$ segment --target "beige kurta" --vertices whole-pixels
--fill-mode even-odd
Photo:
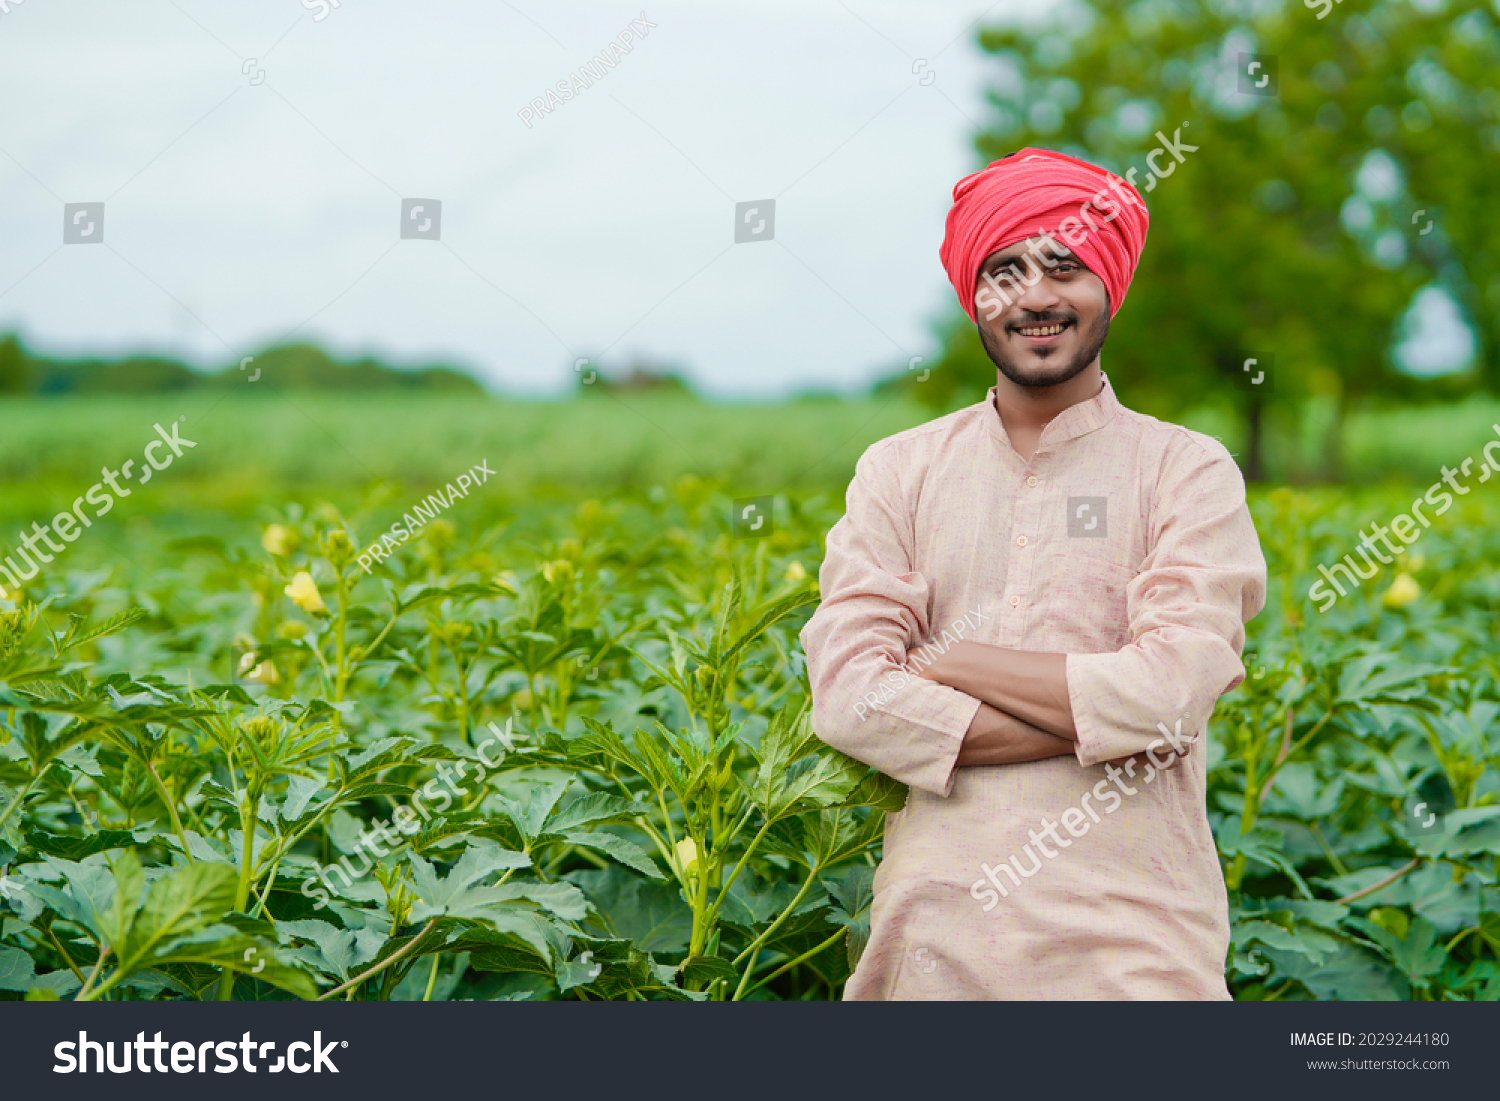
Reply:
[[[848,490],[846,515],[830,530],[820,577],[822,603],[801,634],[812,686],[814,727],[823,741],[911,786],[906,807],[887,817],[884,859],[876,873],[871,938],[845,991],[845,999],[1226,999],[1224,968],[1229,937],[1226,889],[1205,809],[1206,725],[1218,697],[1242,682],[1244,626],[1265,604],[1266,566],[1247,507],[1242,476],[1226,448],[1214,439],[1122,407],[1106,378],[1098,396],[1068,408],[1047,425],[1029,462],[1012,448],[989,393],[985,401],[879,442],[864,452]],[[927,643],[943,648],[959,636],[1010,649],[1067,653],[1067,678],[1078,737],[1076,755],[1012,765],[955,769],[956,753],[979,702],[961,691],[901,671],[907,648]],[[1109,762],[1148,750],[1165,764],[1178,740],[1199,737],[1175,768],[1126,771]]]

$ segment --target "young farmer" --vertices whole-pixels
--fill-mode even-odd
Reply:
[[[1229,936],[1226,888],[1205,811],[1205,729],[1217,697],[1241,683],[1244,626],[1265,604],[1266,568],[1235,461],[1216,440],[1125,408],[1099,367],[1110,319],[1123,302],[1147,234],[1147,209],[1132,185],[1092,164],[1048,150],[1023,148],[957,184],[939,257],[998,374],[984,401],[872,445],[859,460],[843,517],[828,534],[819,609],[803,630],[819,737],[911,787],[905,809],[887,818],[884,859],[876,876],[871,938],[845,991],[846,999],[1228,998],[1223,971]]]

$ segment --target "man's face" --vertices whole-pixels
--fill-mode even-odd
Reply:
[[[992,253],[982,264],[976,290],[976,310],[982,346],[1003,376],[1018,386],[1035,388],[1059,385],[1077,376],[1097,359],[1108,332],[1110,317],[1108,294],[1102,281],[1062,244],[1041,235]],[[1061,324],[1061,333],[1028,336],[1029,331],[1054,329]],[[985,276],[986,272],[997,281],[993,285]]]

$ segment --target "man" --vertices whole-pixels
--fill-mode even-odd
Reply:
[[[859,460],[843,517],[830,531],[820,577],[822,603],[800,635],[808,658],[815,730],[824,741],[910,786],[906,807],[886,820],[885,857],[875,877],[871,938],[845,991],[845,999],[1226,998],[1227,895],[1205,808],[1206,726],[1217,698],[1243,681],[1244,626],[1265,604],[1266,569],[1236,463],[1217,440],[1124,408],[1100,368],[1100,350],[1134,273],[1149,223],[1143,200],[1129,183],[1087,162],[1044,149],[1022,149],[958,183],[939,256],[998,373],[985,401],[872,445]]]

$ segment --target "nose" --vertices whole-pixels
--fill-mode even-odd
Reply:
[[[1024,313],[1045,314],[1060,304],[1061,299],[1042,265],[1038,264],[1031,274],[1041,271],[1040,275],[1032,285],[1025,288],[1016,301],[1017,308]]]

